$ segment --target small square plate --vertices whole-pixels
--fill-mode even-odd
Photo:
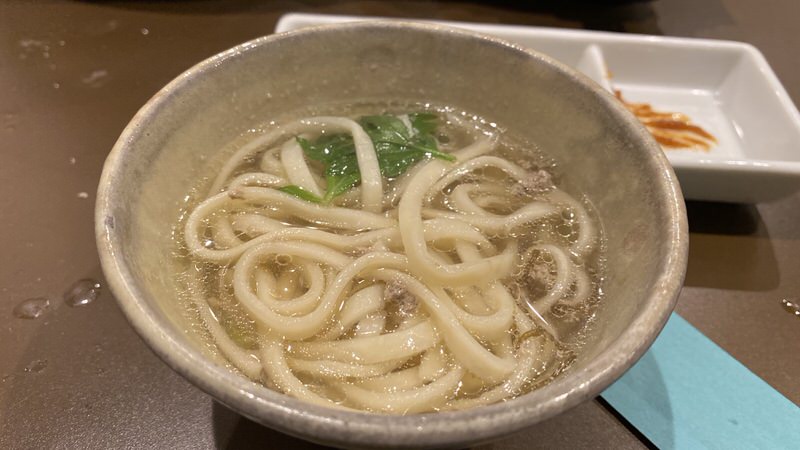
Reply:
[[[750,203],[773,200],[792,194],[800,189],[800,114],[761,53],[752,45],[738,42],[503,25],[492,25],[456,22],[435,22],[495,36],[548,55],[584,73],[606,89],[621,91],[627,101],[649,103],[655,110],[682,112],[717,138],[717,143],[708,150],[666,149],[666,153],[678,176],[686,199]],[[276,33],[315,25],[373,19],[367,17],[322,15],[293,13],[282,16],[276,27]]]

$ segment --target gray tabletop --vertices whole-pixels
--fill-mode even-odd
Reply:
[[[127,121],[161,86],[198,61],[241,42],[270,33],[281,14],[291,11],[394,16],[592,29],[747,41],[760,48],[795,102],[800,101],[800,35],[797,31],[800,1],[672,0],[632,2],[485,2],[284,1],[263,3],[247,1],[93,2],[63,1],[0,3],[0,285],[0,448],[311,448],[318,447],[259,426],[219,404],[171,371],[135,335],[104,286],[99,296],[84,306],[70,307],[62,297],[76,281],[86,279],[104,283],[95,249],[93,226],[94,193],[104,159]],[[800,320],[783,309],[781,299],[800,295],[800,194],[769,204],[740,205],[688,202],[691,244],[687,280],[676,311],[795,404],[800,403],[800,360],[797,356]],[[593,401],[518,434],[479,448],[590,447],[639,448],[649,444],[600,401]],[[18,305],[28,299],[43,299],[50,303],[38,319],[22,319]]]

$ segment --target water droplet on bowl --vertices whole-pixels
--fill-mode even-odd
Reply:
[[[99,296],[101,289],[101,284],[95,280],[89,279],[83,279],[74,283],[64,294],[64,301],[68,306],[75,307],[87,305],[95,300]]]
[[[49,308],[50,304],[48,299],[43,297],[39,297],[37,298],[31,298],[23,301],[14,308],[12,312],[15,317],[25,319],[35,319],[41,316]]]
[[[141,28],[140,31],[142,35],[148,35],[150,31],[149,30],[148,28]]]

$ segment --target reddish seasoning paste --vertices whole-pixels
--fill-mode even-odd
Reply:
[[[691,118],[684,114],[676,112],[669,112],[655,111],[649,103],[632,103],[625,101],[620,90],[614,90],[615,95],[647,128],[659,144],[666,148],[683,148],[707,151],[718,142],[716,138],[701,127],[692,123]]]

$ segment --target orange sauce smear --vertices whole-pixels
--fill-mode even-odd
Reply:
[[[684,114],[677,112],[667,112],[655,111],[649,103],[632,103],[625,101],[620,90],[615,90],[614,94],[626,107],[630,111],[643,123],[659,144],[666,148],[681,148],[702,150],[707,152],[711,147],[717,143],[717,139],[711,134],[698,125],[692,123],[691,118]]]

